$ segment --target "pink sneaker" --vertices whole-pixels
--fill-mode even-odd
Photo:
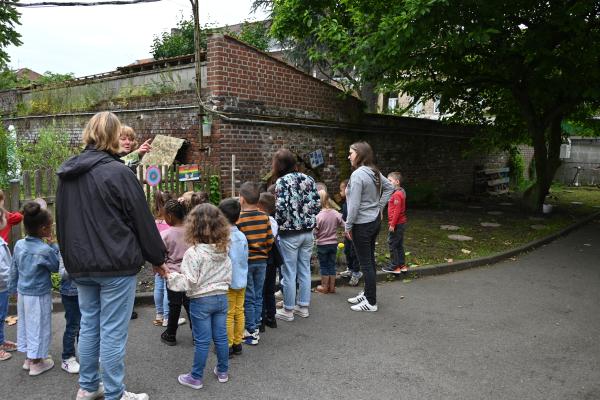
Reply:
[[[191,372],[187,374],[183,374],[178,376],[178,382],[182,385],[189,387],[193,389],[200,389],[203,387],[203,383],[202,379],[196,379],[191,376]]]
[[[32,376],[36,376],[41,374],[53,368],[54,366],[54,362],[51,357],[47,357],[40,362],[39,363],[35,363],[31,362],[30,364],[29,375]]]

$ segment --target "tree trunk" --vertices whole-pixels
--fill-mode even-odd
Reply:
[[[551,121],[547,130],[540,129],[534,130],[531,134],[533,139],[534,155],[536,175],[536,182],[523,193],[523,203],[527,209],[536,212],[540,212],[553,180],[556,171],[560,165],[560,160],[559,156],[560,152],[561,136],[561,125],[562,117],[557,117]]]
[[[360,95],[366,106],[366,111],[369,113],[377,113],[377,102],[378,96],[375,90],[375,83],[371,82],[364,82],[361,87]]]

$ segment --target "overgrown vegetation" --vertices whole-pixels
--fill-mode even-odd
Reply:
[[[75,153],[76,149],[71,147],[69,135],[56,126],[51,126],[40,129],[38,139],[34,142],[26,142],[22,137],[18,145],[18,154],[23,170],[34,170],[46,168],[56,169],[69,157]]]
[[[149,83],[142,85],[134,85],[130,82],[120,87],[118,91],[107,86],[102,82],[81,86],[71,86],[47,89],[38,89],[31,92],[30,99],[17,105],[17,115],[21,116],[32,115],[41,115],[87,111],[96,109],[106,103],[111,102],[126,106],[130,98],[152,96],[177,92],[181,82],[180,75],[175,75],[172,71],[168,70],[161,73],[157,78],[153,78]]]

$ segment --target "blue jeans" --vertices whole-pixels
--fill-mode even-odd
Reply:
[[[214,341],[218,361],[217,366],[218,372],[228,372],[228,358],[229,356],[226,324],[228,305],[227,295],[224,294],[190,299],[190,311],[192,323],[192,331],[195,348],[193,364],[191,374],[194,379],[202,379],[211,339]]]
[[[169,304],[167,292],[166,287],[166,281],[159,275],[155,273],[154,288],[154,301],[156,310],[156,314],[160,314],[163,315],[163,319],[168,320],[169,310]]]
[[[0,292],[0,344],[4,344],[5,339],[4,334],[4,321],[7,315],[8,311],[8,291],[2,291],[4,292]]]
[[[266,260],[261,261],[252,261],[248,263],[247,285],[246,287],[244,309],[246,330],[251,333],[255,331],[260,324],[262,316],[263,289],[266,271]]]
[[[65,330],[63,336],[63,344],[62,361],[76,356],[75,347],[75,342],[79,336],[81,315],[78,296],[73,296],[61,295],[65,313]]]
[[[91,277],[74,279],[78,287],[81,316],[81,324],[79,340],[80,372],[79,382],[81,388],[87,391],[97,391],[100,380],[104,382],[105,400],[113,400],[120,399],[125,389],[124,381],[125,373],[125,351],[128,335],[128,329],[135,298],[136,282],[136,276],[124,277]],[[102,379],[100,379],[100,372],[99,357],[102,363]]]
[[[337,248],[337,244],[328,244],[326,245],[317,245],[317,254],[320,268],[320,272],[322,276],[329,276],[336,275],[336,264]]]
[[[287,310],[292,310],[296,304],[307,307],[310,303],[311,276],[310,265],[310,261],[312,253],[313,237],[312,232],[299,232],[279,236],[279,249],[284,263],[281,268],[282,276],[282,288],[284,296],[284,308]],[[296,281],[298,281],[299,289],[297,297],[296,295]]]

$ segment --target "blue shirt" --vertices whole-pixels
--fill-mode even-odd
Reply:
[[[11,269],[9,292],[14,293],[16,289],[19,294],[31,296],[38,296],[45,295],[51,292],[52,287],[50,273],[53,272],[58,272],[59,264],[59,251],[56,245],[49,245],[39,238],[30,236],[26,236],[25,238],[18,241],[15,246]]]
[[[232,264],[232,280],[230,288],[235,289],[240,289],[245,288],[247,283],[248,261],[248,245],[246,237],[236,226],[232,226],[230,236],[230,245],[229,254]]]
[[[8,290],[9,281],[11,264],[12,263],[11,256],[8,246],[4,239],[0,237],[0,292],[4,292]],[[0,323],[4,323],[1,320]]]
[[[77,287],[74,282],[69,276],[67,271],[66,271],[62,257],[61,257],[59,253],[59,273],[61,278],[60,287],[60,291],[61,295],[72,296],[78,296],[78,292]]]

